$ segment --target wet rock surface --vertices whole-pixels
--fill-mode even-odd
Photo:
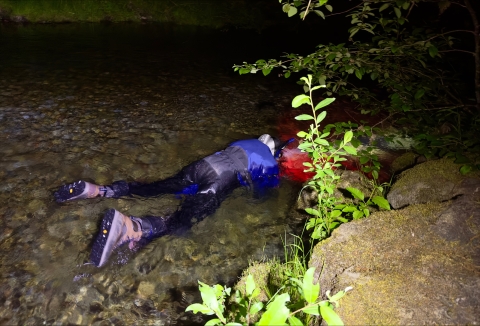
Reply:
[[[185,306],[194,301],[200,301],[196,282],[232,284],[250,261],[283,253],[280,235],[289,230],[287,213],[295,198],[296,189],[287,183],[260,200],[239,189],[211,216],[183,235],[160,238],[135,253],[120,247],[108,265],[99,269],[87,264],[90,248],[103,213],[110,207],[134,216],[167,214],[177,208],[179,200],[173,196],[150,198],[96,199],[58,204],[53,201],[52,192],[63,184],[82,179],[104,184],[117,180],[149,182],[170,176],[190,162],[224,148],[231,141],[276,131],[275,120],[279,111],[290,108],[290,102],[297,90],[275,79],[236,76],[224,67],[226,53],[211,48],[211,39],[201,40],[202,35],[179,33],[176,40],[184,47],[172,46],[173,38],[152,49],[137,39],[153,34],[126,35],[124,42],[111,40],[94,26],[87,27],[88,32],[75,31],[76,27],[66,33],[70,40],[82,35],[88,39],[73,42],[65,49],[52,32],[65,36],[60,29],[46,33],[34,29],[8,31],[2,30],[4,59],[0,63],[0,216],[1,279],[0,284],[0,324],[64,324],[121,325],[154,323],[159,325],[201,323],[199,316],[184,313]],[[57,50],[49,52],[55,42]],[[151,35],[149,41],[159,42]]]
[[[445,201],[461,195],[468,195],[474,192],[480,176],[478,172],[468,174],[467,176],[463,176],[459,170],[461,166],[448,159],[435,160],[428,161],[418,165],[413,169],[408,169],[399,176],[386,196],[393,208],[401,208],[413,204]]]
[[[407,325],[430,324],[463,324],[476,325],[480,323],[480,276],[478,272],[480,245],[480,179],[470,176],[464,177],[456,175],[459,166],[443,159],[436,162],[425,162],[405,172],[417,176],[406,183],[404,178],[400,179],[402,188],[410,184],[415,192],[415,182],[424,184],[431,174],[425,173],[425,166],[430,171],[442,171],[452,174],[445,179],[455,180],[456,189],[462,189],[457,196],[447,198],[440,196],[421,204],[413,200],[405,208],[372,214],[369,218],[344,224],[334,231],[332,237],[316,246],[309,265],[317,267],[317,275],[323,295],[327,290],[336,292],[352,285],[354,289],[343,298],[337,311],[346,324],[384,324]],[[443,185],[437,183],[428,190],[434,192]]]

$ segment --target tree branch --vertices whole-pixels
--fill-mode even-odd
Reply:
[[[464,32],[471,33],[475,35],[475,32],[470,30],[451,30],[453,31],[448,31],[434,36],[424,41],[425,42],[427,42],[435,38],[446,35],[447,34],[448,34],[456,32]]]
[[[450,50],[445,50],[439,51],[439,53],[452,52],[462,52],[467,53],[473,55],[475,55],[475,52],[464,50],[457,49],[454,49]]]
[[[308,4],[306,8],[304,16],[302,20],[305,20],[306,16],[308,13],[309,8],[311,4],[311,1],[313,0],[309,0]]]
[[[329,17],[331,16],[343,14],[349,12],[358,7],[362,5],[363,5],[364,1],[362,1],[362,2],[355,6],[345,11],[337,13],[333,13],[328,15],[325,15],[325,17]]]

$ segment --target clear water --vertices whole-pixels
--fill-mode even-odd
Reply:
[[[275,134],[278,114],[290,108],[290,101],[299,89],[274,76],[238,76],[230,69],[234,63],[276,55],[279,51],[274,37],[252,33],[228,34],[200,29],[153,25],[73,25],[52,26],[0,26],[0,245],[1,251],[0,324],[189,324],[201,321],[198,316],[182,313],[191,301],[199,301],[197,282],[232,284],[249,262],[283,254],[281,236],[290,231],[291,207],[296,198],[297,186],[286,181],[265,198],[257,199],[240,189],[224,202],[216,213],[195,226],[183,236],[169,236],[155,240],[135,254],[124,248],[119,250],[104,268],[96,268],[88,264],[90,248],[104,212],[111,207],[131,215],[161,215],[176,210],[179,201],[171,196],[149,199],[96,199],[58,204],[53,201],[52,192],[63,184],[82,179],[104,184],[117,180],[149,182],[170,176],[187,164],[225,147],[229,142],[269,132]]]

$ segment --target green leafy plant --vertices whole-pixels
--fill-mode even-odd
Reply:
[[[352,187],[345,188],[351,193],[353,197],[359,201],[357,204],[353,203],[341,204],[336,205],[334,209],[350,216],[354,220],[370,216],[370,208],[376,205],[380,208],[387,210],[390,210],[390,206],[387,200],[382,196],[373,196],[373,192],[370,197],[365,198],[365,196],[362,191],[356,188]]]
[[[348,155],[353,156],[357,155],[357,149],[350,144],[353,139],[353,132],[349,130],[345,131],[342,139],[331,143],[328,139],[331,134],[331,128],[321,131],[320,125],[326,116],[326,111],[319,111],[334,101],[334,98],[326,98],[314,106],[312,92],[323,86],[312,86],[312,74],[301,78],[309,92],[309,96],[302,94],[295,97],[292,102],[292,106],[296,108],[304,104],[311,105],[312,115],[306,114],[299,115],[294,119],[313,121],[308,131],[300,131],[297,135],[304,140],[297,148],[308,153],[313,162],[305,162],[306,172],[314,172],[315,174],[305,187],[313,188],[317,195],[317,206],[304,209],[306,212],[314,217],[309,220],[306,225],[307,230],[313,229],[311,237],[315,239],[323,239],[329,236],[332,230],[342,223],[349,221],[349,215],[358,218],[369,215],[368,206],[375,204],[382,208],[389,209],[388,202],[381,196],[370,197],[366,200],[360,191],[351,187],[354,197],[361,200],[359,204],[340,204],[340,199],[335,197],[334,193],[340,177],[334,170],[341,166],[340,162],[345,161]]]
[[[235,321],[229,321],[224,317],[224,313],[227,309],[225,305],[225,299],[230,293],[231,288],[225,288],[220,285],[209,286],[199,281],[199,288],[202,295],[203,303],[201,304],[196,303],[187,307],[185,311],[199,312],[208,315],[214,314],[218,317],[208,321],[205,325],[250,325],[257,314],[261,314],[261,318],[254,325],[305,325],[297,316],[321,316],[328,325],[343,325],[341,318],[335,313],[334,308],[339,305],[339,300],[352,288],[348,287],[344,291],[340,291],[332,296],[327,292],[327,300],[321,300],[319,299],[320,288],[319,284],[313,284],[315,268],[311,268],[306,271],[302,279],[295,278],[290,281],[295,284],[301,296],[301,301],[287,304],[292,299],[288,293],[276,293],[266,305],[261,302],[255,301],[261,291],[256,285],[252,275],[247,276],[245,296],[237,290],[235,294],[235,304],[230,308],[234,311]],[[307,317],[307,326],[309,320]]]
[[[313,85],[324,85],[325,96],[339,95],[348,97],[359,104],[358,109],[365,114],[386,114],[385,120],[402,132],[406,132],[413,137],[416,151],[428,157],[450,156],[455,158],[463,174],[480,166],[480,143],[478,135],[480,130],[480,20],[471,0],[452,1],[448,0],[435,2],[438,6],[438,17],[431,16],[431,24],[423,25],[423,21],[412,18],[415,12],[432,14],[431,0],[360,0],[348,10],[332,14],[333,8],[326,0],[315,1],[305,0],[280,0],[283,11],[291,17],[298,15],[303,19],[311,12],[325,19],[340,13],[350,19],[350,27],[343,42],[338,44],[319,44],[314,52],[308,55],[288,54],[281,59],[258,60],[254,63],[244,63],[233,67],[241,74],[261,72],[266,76],[275,68],[282,70],[281,74],[287,78],[294,73],[306,71],[312,75]],[[458,19],[456,27],[451,20],[444,26],[437,24],[442,14],[455,6],[465,12],[463,19]],[[471,61],[470,71],[474,71],[474,78],[461,76],[456,73],[459,67],[466,71],[462,64]],[[458,35],[466,35],[467,45],[461,44]],[[371,164],[365,168],[375,174],[376,166]],[[473,29],[462,25],[466,21]],[[463,54],[467,60],[458,59]]]

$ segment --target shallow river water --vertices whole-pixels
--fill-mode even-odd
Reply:
[[[118,180],[149,182],[170,176],[189,163],[224,148],[229,142],[269,132],[276,135],[276,120],[280,111],[289,109],[291,100],[299,89],[277,77],[239,76],[231,71],[232,64],[278,53],[274,39],[253,33],[233,35],[199,29],[151,25],[61,25],[57,26],[0,26],[0,276],[0,324],[103,324],[189,324],[202,321],[196,315],[182,313],[189,303],[200,300],[196,282],[232,284],[250,261],[283,254],[281,235],[289,232],[289,210],[296,198],[297,186],[285,180],[281,186],[259,199],[240,189],[224,202],[216,213],[195,226],[183,236],[169,236],[157,239],[134,255],[122,247],[105,267],[97,268],[87,264],[92,242],[104,212],[111,207],[134,216],[166,214],[176,209],[180,200],[172,196],[153,198],[96,199],[58,204],[53,201],[52,192],[63,184],[80,179],[105,184]]]

